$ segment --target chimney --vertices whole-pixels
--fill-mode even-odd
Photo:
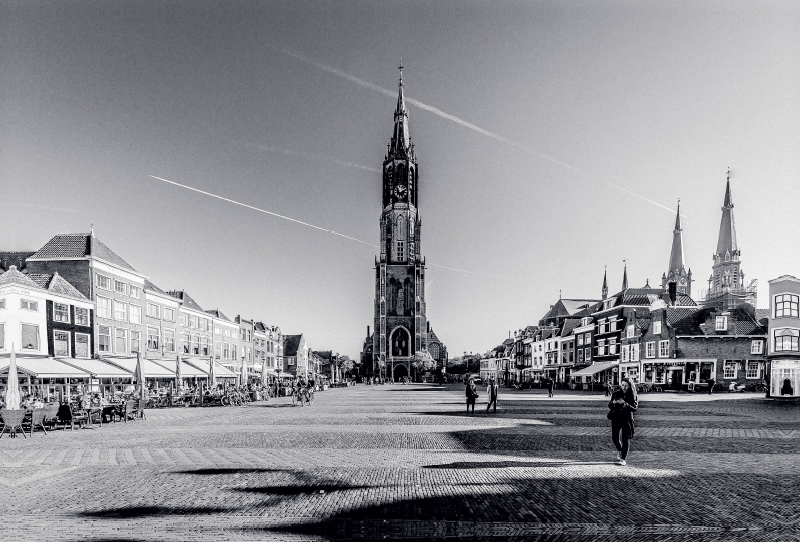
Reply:
[[[430,333],[430,322],[428,321],[426,322],[427,326],[427,333]]]
[[[673,307],[676,303],[677,293],[677,283],[671,281],[668,285],[670,302]]]
[[[367,337],[371,336],[370,335],[370,326],[367,326]]]

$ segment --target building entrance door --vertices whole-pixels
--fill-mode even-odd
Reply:
[[[676,390],[680,390],[682,385],[683,373],[683,369],[676,369],[670,371],[671,377],[671,381],[669,384],[670,389]]]
[[[403,364],[399,364],[394,367],[394,381],[397,382],[403,377],[409,376],[407,367]]]

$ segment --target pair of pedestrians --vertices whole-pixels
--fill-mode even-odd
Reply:
[[[466,385],[466,396],[467,412],[470,413],[470,406],[474,415],[476,399],[479,397],[477,390],[477,386],[473,378],[470,378]],[[487,413],[492,406],[493,408],[493,412],[496,413],[497,403],[497,399],[499,388],[494,377],[490,377],[489,383],[487,387],[487,392],[489,399],[486,409]]]

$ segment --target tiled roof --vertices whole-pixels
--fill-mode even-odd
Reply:
[[[565,320],[561,332],[561,336],[563,337],[571,334],[576,327],[580,327],[581,321],[580,319],[574,319],[570,318]]]
[[[428,332],[427,341],[428,343],[435,342],[441,344],[442,344],[438,337],[435,333],[431,327],[431,329],[429,333]]]
[[[299,347],[302,335],[285,335],[284,338],[284,356],[296,356],[298,347]]]
[[[676,306],[672,307],[667,307],[666,312],[667,317],[667,321],[669,325],[673,325],[675,322],[679,321],[693,313],[697,311],[698,309],[694,307],[681,307]]]
[[[70,283],[56,272],[51,279],[47,288],[49,291],[62,295],[82,299],[88,299]]]
[[[770,314],[770,309],[755,309],[755,318],[761,325],[766,326],[768,325],[768,321]]]
[[[169,295],[151,282],[149,280],[145,279],[144,289],[147,290],[160,294],[165,295]]]
[[[211,310],[206,310],[205,312],[212,315],[213,316],[224,321],[231,322],[232,324],[232,321],[227,317],[218,309],[213,309]]]
[[[94,236],[90,234],[60,234],[55,236],[29,258],[35,260],[58,260],[63,259],[92,257],[100,259],[124,269],[136,272],[131,266]]]
[[[637,318],[636,321],[636,325],[639,330],[643,331],[648,329],[650,324],[650,319],[648,318]]]
[[[23,271],[26,266],[26,259],[36,253],[33,251],[26,252],[6,251],[0,251],[0,271],[7,271],[12,265],[16,266],[18,270]]]
[[[767,334],[766,326],[759,323],[751,312],[745,308],[736,308],[729,311],[729,329],[725,331],[716,331],[714,322],[706,324],[712,314],[713,308],[704,308],[693,312],[682,319],[672,324],[678,335],[719,336],[754,335]],[[714,314],[721,315],[720,311]]]
[[[39,289],[43,289],[44,287],[38,284],[28,276],[25,275],[19,271],[16,266],[11,265],[8,271],[0,275],[0,286],[8,284],[16,284],[30,288]]]
[[[206,312],[184,291],[169,291],[168,294],[182,301],[183,305],[188,308],[201,312]]]
[[[326,360],[330,361],[332,358],[332,351],[313,351],[317,356],[324,360]]]
[[[262,323],[264,322],[256,322],[255,321],[254,326],[255,331],[266,332],[266,326]]]

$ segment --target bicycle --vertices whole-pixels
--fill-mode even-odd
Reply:
[[[767,389],[766,385],[764,383],[760,383],[753,386],[755,387],[753,388],[756,393],[764,393],[768,390]]]

